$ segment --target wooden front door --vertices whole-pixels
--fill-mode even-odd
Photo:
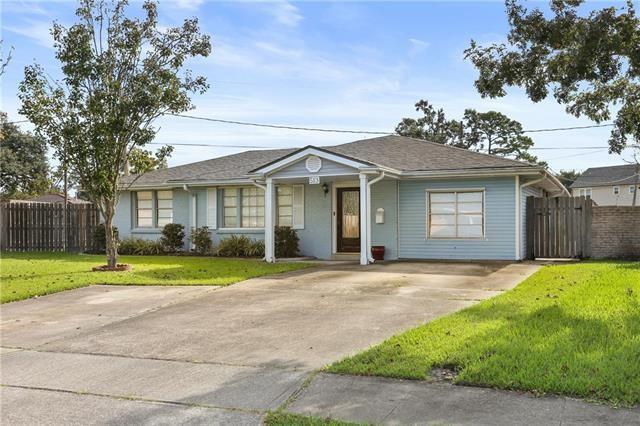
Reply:
[[[357,188],[337,188],[337,252],[360,252],[360,190]]]

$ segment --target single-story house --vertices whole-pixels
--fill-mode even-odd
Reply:
[[[234,233],[265,240],[266,261],[274,262],[274,226],[292,226],[299,236],[301,254],[322,259],[355,258],[363,265],[372,261],[371,246],[385,246],[385,259],[487,259],[518,260],[523,258],[525,243],[525,200],[527,195],[544,196],[569,195],[564,186],[543,168],[530,164],[417,139],[391,135],[326,147],[307,146],[299,149],[254,150],[180,166],[157,170],[138,176],[125,176],[114,223],[123,237],[159,238],[162,226],[170,222],[182,223],[188,231],[192,227],[209,226],[214,243]]]
[[[586,196],[591,198],[597,205],[604,206],[630,206],[633,204],[634,194],[636,190],[640,190],[640,174],[638,171],[638,166],[634,164],[589,168],[582,173],[570,187],[573,196]],[[640,199],[636,199],[637,204],[640,205]]]

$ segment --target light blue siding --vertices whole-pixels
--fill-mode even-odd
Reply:
[[[305,164],[306,158],[305,158],[270,175],[270,177],[276,178],[291,177],[304,177],[312,175],[325,176],[332,176],[356,174],[359,172],[355,169],[329,160],[322,159],[322,168],[316,173],[312,173],[307,170]]]
[[[398,181],[393,179],[385,179],[376,183],[371,186],[371,222],[372,246],[381,245],[385,246],[385,260],[391,260],[398,258],[397,241],[398,218],[397,199],[397,195]],[[376,224],[376,211],[379,207],[384,209],[384,224]]]
[[[304,185],[305,189],[304,201],[305,205],[304,210],[304,229],[296,230],[300,240],[299,246],[302,255],[311,256],[323,259],[330,259],[332,252],[332,204],[331,187],[327,194],[324,194],[321,185]]]
[[[515,180],[513,176],[503,178],[401,181],[399,193],[399,258],[418,259],[494,259],[511,260],[515,259]],[[467,188],[485,188],[485,237],[477,240],[449,239],[427,239],[426,219],[426,190],[431,189],[464,189]]]

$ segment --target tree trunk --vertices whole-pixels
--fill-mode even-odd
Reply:
[[[115,210],[112,202],[108,202],[104,212],[105,226],[106,244],[106,248],[107,264],[109,268],[114,268],[117,263],[117,242],[114,231],[113,226],[113,218]]]

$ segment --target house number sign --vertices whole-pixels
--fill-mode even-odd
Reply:
[[[309,184],[320,184],[320,177],[318,176],[309,176]]]

